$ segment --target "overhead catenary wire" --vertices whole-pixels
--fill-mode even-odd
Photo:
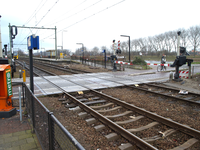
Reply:
[[[58,31],[58,33],[73,26],[79,23],[92,17],[96,15],[109,9],[127,0],[123,0],[119,2],[114,4],[99,11],[98,12],[91,15],[87,17],[72,24]],[[46,39],[54,35],[55,34],[52,34],[48,36],[42,39]]]
[[[75,13],[67,17],[56,22],[50,24],[50,26],[57,23],[61,22],[67,19],[79,14],[84,11],[85,11],[90,8],[102,1],[103,0],[100,0],[87,7],[78,12]]]
[[[38,6],[30,17],[24,24],[25,25],[29,23],[33,18],[35,15],[36,17],[36,15],[46,3],[48,0],[46,0],[40,8],[39,7],[43,0],[42,0]],[[38,10],[37,11],[37,9],[38,9]]]
[[[70,12],[72,11],[86,2],[88,0],[86,0],[81,3],[77,5],[70,10],[61,15],[57,17],[57,19],[63,16],[64,15],[65,15]],[[49,25],[55,24],[53,21],[52,23],[48,23],[44,26]],[[56,21],[56,23],[57,23],[57,22]]]
[[[59,0],[58,0],[54,4],[40,20],[35,26],[37,26],[46,16],[50,12],[51,9],[53,9],[53,7],[55,6]],[[23,43],[27,36],[30,35],[31,32],[33,33],[32,31],[29,32],[28,35],[26,36],[20,43],[20,44]],[[37,14],[36,13],[31,17],[31,19],[29,19],[26,24],[29,22],[30,22],[31,19]],[[46,0],[45,3],[43,4],[42,7],[40,7],[40,9],[38,11],[44,6],[45,3],[48,1]],[[35,33],[36,34],[38,30]],[[40,3],[40,4],[42,4]],[[37,10],[37,9],[35,11]],[[38,6],[39,7],[39,6]],[[31,29],[30,29],[31,30]]]
[[[37,26],[46,16],[51,10],[52,9],[53,9],[56,4],[57,4],[59,0],[57,0],[55,3],[46,13],[40,20],[40,22],[39,20],[35,26]]]
[[[109,9],[125,1],[126,0],[122,0],[122,1],[116,3],[101,10],[93,14],[88,16],[89,17],[85,17],[85,18],[78,21],[62,29],[57,32],[58,33],[77,24],[90,18],[96,15]],[[37,25],[41,22],[48,13],[56,4],[59,0],[56,1],[56,2],[49,10],[40,20]],[[55,34],[52,34],[46,37],[41,39],[41,40],[46,39],[54,35]],[[29,36],[30,32],[29,33],[20,43],[20,44],[23,43],[26,38],[27,40],[27,36]],[[100,2],[101,0],[87,7],[87,10],[90,6],[91,7],[96,4]],[[80,13],[82,11],[84,10],[82,10],[77,13]]]

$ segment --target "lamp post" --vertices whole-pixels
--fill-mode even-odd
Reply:
[[[82,58],[83,56],[82,60],[82,64],[83,64],[84,52],[84,47],[83,43],[75,43],[77,44],[81,44],[82,46],[83,54]]]
[[[130,62],[130,36],[126,35],[122,35],[120,36],[127,37],[129,38],[129,64]]]
[[[67,32],[68,31],[64,30],[62,32],[62,51],[63,49],[63,32]]]

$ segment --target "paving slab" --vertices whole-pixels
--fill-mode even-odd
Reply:
[[[31,132],[31,127],[29,124],[28,118],[23,117],[22,120],[22,122],[20,122],[20,118],[18,114],[15,115],[9,118],[5,118],[0,119],[0,127],[1,125],[0,132],[0,150],[29,150],[33,149],[42,150],[42,149],[36,136],[36,135]]]

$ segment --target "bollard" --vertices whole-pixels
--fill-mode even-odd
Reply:
[[[19,72],[19,78],[22,78],[21,71],[20,69]]]
[[[19,86],[19,103],[20,115],[20,121],[22,121],[22,115],[21,102],[21,88]]]
[[[25,68],[23,71],[22,69],[23,77],[23,82],[26,82],[26,73]]]

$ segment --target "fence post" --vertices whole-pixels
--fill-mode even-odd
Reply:
[[[53,123],[51,117],[51,116],[53,113],[54,112],[49,112],[48,115],[48,122],[49,136],[49,150],[53,150],[54,149],[53,144],[54,135],[53,132]]]
[[[22,83],[22,88],[23,100],[23,108],[25,103],[24,100],[24,96],[25,98],[24,94],[24,90],[25,86],[24,88],[24,83]]]
[[[189,67],[189,79],[191,79],[191,64]]]
[[[31,132],[35,133],[35,119],[34,114],[35,116],[34,109],[34,100],[32,92],[30,93],[31,95],[31,101],[32,109],[31,107],[32,111],[32,117],[33,127],[33,131]]]
[[[194,74],[194,66],[192,66],[192,77]]]

